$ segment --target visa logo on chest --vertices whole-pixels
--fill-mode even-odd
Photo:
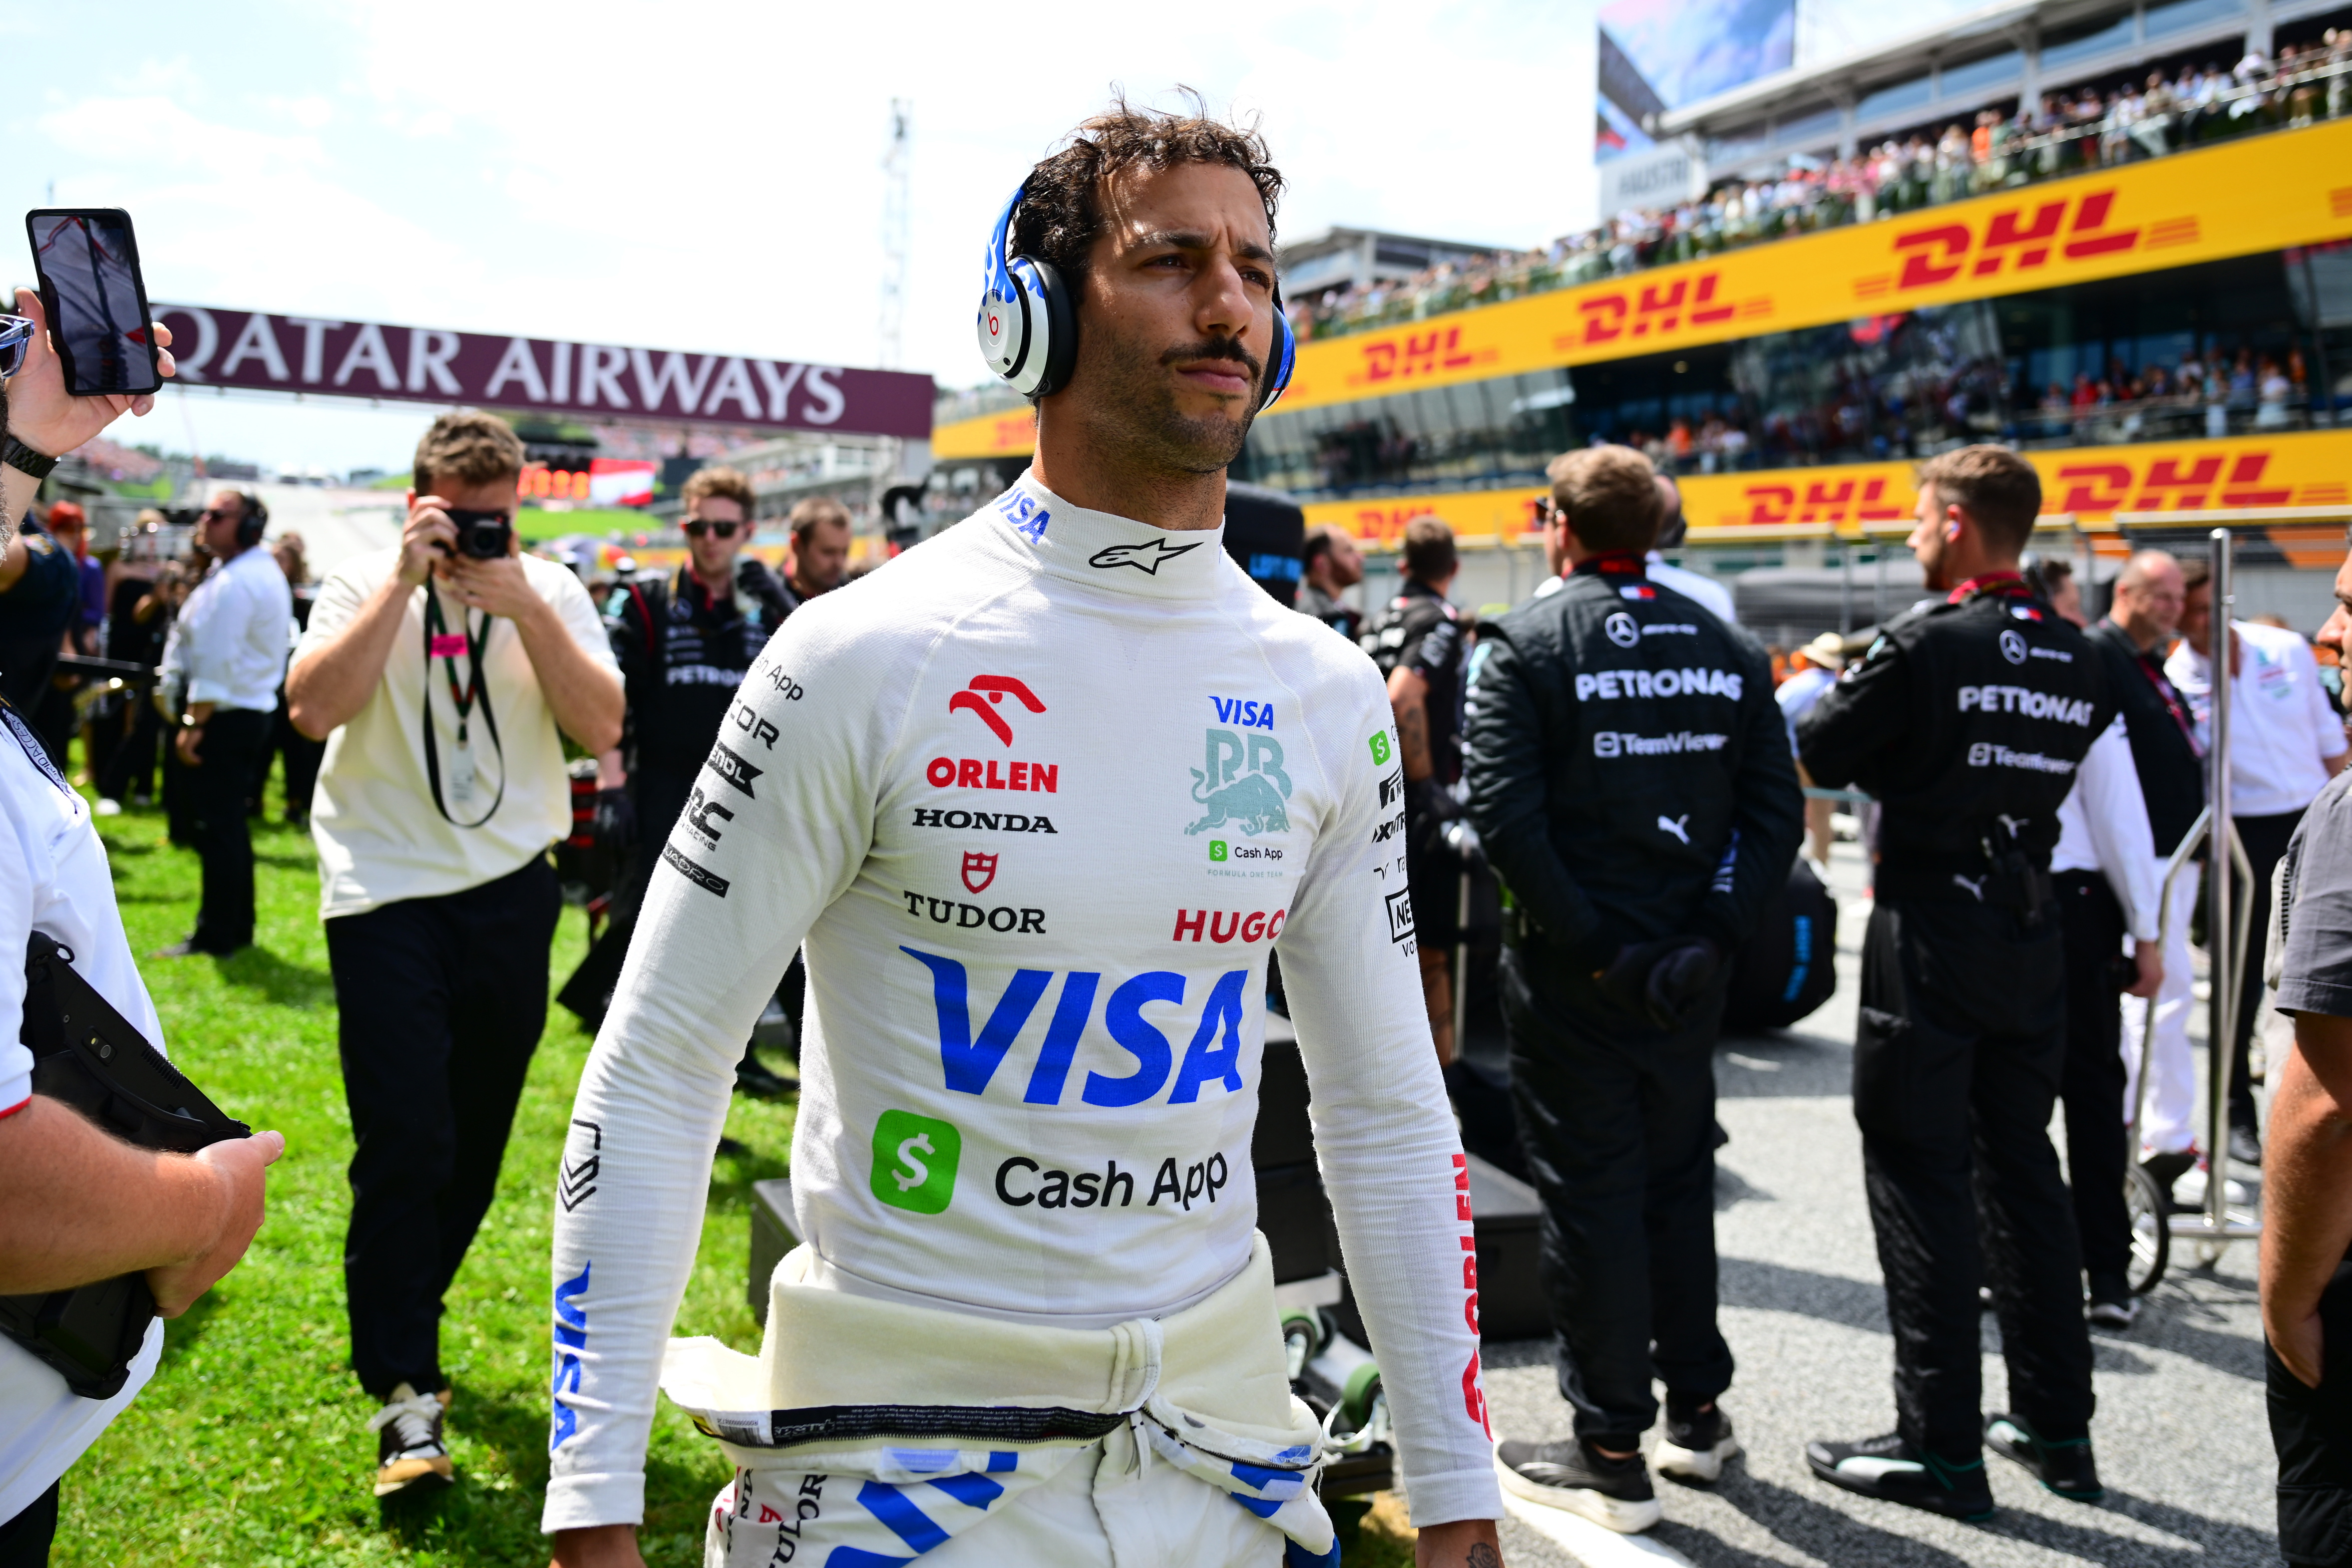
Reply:
[[[1271,731],[1275,727],[1275,708],[1271,702],[1246,701],[1211,695],[1210,699],[1220,723],[1238,727],[1255,728]]]

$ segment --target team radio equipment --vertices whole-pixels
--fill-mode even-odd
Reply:
[[[1066,386],[1075,367],[1078,335],[1075,307],[1066,282],[1051,262],[1013,254],[1012,236],[1015,216],[1027,190],[1025,182],[1008,199],[993,226],[985,258],[982,292],[976,320],[979,347],[992,373],[1032,400],[1046,397]],[[1296,338],[1282,307],[1278,282],[1274,290],[1275,342],[1265,371],[1257,412],[1263,412],[1277,400],[1290,381],[1296,356]]]

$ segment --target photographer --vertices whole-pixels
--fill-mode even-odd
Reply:
[[[18,1042],[28,990],[25,968],[11,956],[0,968],[0,1293],[51,1292],[142,1270],[161,1313],[175,1317],[241,1259],[263,1217],[265,1171],[285,1147],[275,1132],[216,1144],[194,1156],[158,1154],[122,1143],[58,1102],[31,1092],[33,1054]],[[103,849],[86,808],[14,711],[0,708],[0,954],[21,954],[37,929],[72,951],[75,970],[160,1050],[162,1030],[124,936]],[[76,1396],[57,1372],[11,1340],[0,1338],[0,1561],[13,1567],[45,1563],[57,1522],[60,1478],[152,1377],[162,1352],[163,1328],[152,1324],[120,1390],[103,1401]],[[149,397],[69,397],[45,333],[37,332],[18,372],[0,391],[0,554],[16,559],[8,534],[58,455],[79,447],[124,412],[146,413]],[[40,321],[38,299],[20,290],[18,310]]]
[[[545,851],[570,831],[569,786],[558,727],[590,752],[608,750],[619,737],[624,695],[601,623],[578,578],[559,564],[520,555],[512,528],[524,450],[508,425],[484,413],[441,416],[419,443],[401,543],[345,563],[324,581],[287,679],[291,719],[303,735],[328,740],[311,812],[347,1094],[357,1146],[350,1173],[354,1202],[345,1255],[353,1369],[383,1407],[369,1424],[378,1434],[377,1496],[455,1477],[441,1429],[448,1396],[437,1354],[442,1298],[490,1203],[516,1102],[545,1019],[547,963],[561,896]]]
[[[190,815],[203,862],[203,894],[194,932],[157,956],[231,954],[252,943],[255,916],[254,864],[246,801],[259,789],[266,768],[293,607],[284,575],[259,545],[268,516],[251,495],[222,489],[198,517],[198,538],[220,565],[191,594],[178,622],[179,652],[189,683],[173,750],[184,776]]]

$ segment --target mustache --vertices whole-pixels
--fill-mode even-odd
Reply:
[[[1160,358],[1163,365],[1172,367],[1191,362],[1207,361],[1227,361],[1243,363],[1247,369],[1254,386],[1261,380],[1264,362],[1248,351],[1240,340],[1227,336],[1219,336],[1168,350]]]

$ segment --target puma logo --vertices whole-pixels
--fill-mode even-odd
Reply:
[[[1986,879],[1982,877],[1972,880],[1955,873],[1952,878],[1953,882],[1970,893],[1979,902],[1982,901],[1982,884]]]
[[[1685,813],[1679,818],[1670,819],[1661,814],[1657,819],[1657,825],[1660,830],[1672,834],[1687,846],[1690,842],[1686,829],[1689,814]]]

